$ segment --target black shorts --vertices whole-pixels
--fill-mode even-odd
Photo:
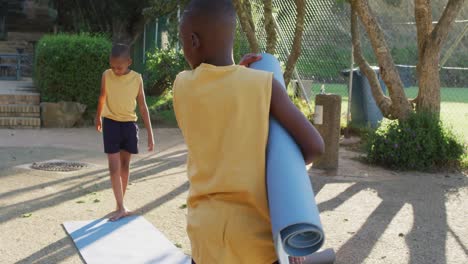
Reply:
[[[102,128],[103,130],[104,152],[108,154],[112,154],[120,152],[122,149],[132,154],[138,154],[138,132],[139,130],[137,124],[134,122],[121,122],[106,118],[103,118]]]

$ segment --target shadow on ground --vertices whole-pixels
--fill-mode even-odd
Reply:
[[[20,187],[14,190],[6,192],[0,194],[0,200],[7,201],[8,198],[27,193],[39,191],[44,188],[57,186],[66,183],[70,183],[67,187],[55,193],[44,195],[36,198],[7,205],[0,207],[0,224],[19,218],[24,214],[30,214],[46,208],[52,207],[70,200],[74,200],[87,194],[111,188],[107,168],[98,168],[58,179],[52,178],[49,180],[33,186],[24,187]],[[168,151],[163,154],[156,154],[135,160],[132,164],[131,174],[132,182],[144,181],[150,178],[169,177],[173,175],[162,173],[173,168],[179,167],[185,164],[186,156],[186,151],[180,150],[178,151]],[[72,241],[70,238],[66,237],[55,242],[22,259],[17,263],[56,263],[64,260],[77,253]],[[29,160],[22,159],[21,162],[10,162],[7,169],[4,167],[0,173],[0,178],[9,175],[15,171],[11,166],[37,161],[39,157],[43,160],[56,159],[70,152],[66,150],[56,149],[52,152],[47,148],[36,148],[33,149],[39,154],[29,153],[30,149],[26,148],[14,148],[2,149],[0,157],[4,156],[21,155],[27,151],[29,155]],[[164,194],[155,200],[145,205],[135,209],[138,214],[144,214],[156,208],[169,201],[188,190],[188,181]],[[46,154],[54,152],[54,156]]]
[[[321,214],[335,210],[363,191],[371,191],[376,193],[381,200],[380,204],[372,211],[358,231],[337,250],[337,264],[356,264],[365,262],[371,252],[394,218],[405,205],[409,204],[413,210],[413,223],[410,233],[402,234],[400,238],[404,239],[409,250],[409,259],[407,263],[431,263],[444,264],[448,263],[446,258],[447,238],[449,232],[456,240],[458,245],[468,257],[468,252],[466,247],[458,236],[449,226],[447,220],[447,210],[446,206],[447,198],[450,194],[456,194],[460,190],[468,186],[467,177],[460,173],[452,173],[444,175],[413,173],[400,173],[396,179],[374,181],[368,179],[374,175],[370,175],[361,181],[356,181],[356,177],[336,177],[336,172],[325,172],[327,176],[311,177],[316,195],[327,185],[337,183],[350,183],[349,187],[331,199],[318,204]],[[381,263],[404,263],[399,260],[388,260]],[[314,174],[313,168],[310,173]]]

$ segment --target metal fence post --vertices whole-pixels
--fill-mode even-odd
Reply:
[[[17,59],[16,74],[16,80],[20,80],[21,78],[21,59],[22,55],[18,53],[17,55]]]

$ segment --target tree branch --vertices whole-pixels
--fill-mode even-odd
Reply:
[[[252,53],[259,53],[259,47],[257,39],[255,33],[255,27],[252,16],[250,2],[247,0],[233,0],[233,3],[236,9],[237,14],[242,28],[246,36]]]
[[[462,7],[465,0],[449,0],[439,21],[432,32],[431,37],[431,41],[433,41],[439,52],[448,35],[449,30],[457,16]]]
[[[431,0],[414,0],[415,8],[415,19],[417,32],[418,52],[418,56],[420,62],[423,55],[424,55],[426,44],[430,35],[432,31],[432,15]]]
[[[303,36],[305,22],[306,4],[306,0],[295,0],[296,8],[296,17],[295,30],[293,42],[290,55],[289,55],[287,60],[286,69],[284,73],[284,78],[286,86],[287,87],[291,79],[295,65],[301,53],[302,36]]]
[[[253,18],[252,11],[251,0],[241,0],[241,1],[243,4],[244,9],[247,14],[248,14],[247,19],[248,17],[248,22],[250,25],[254,30],[255,32],[255,24]]]
[[[417,69],[419,85],[418,94],[414,101],[416,104],[416,110],[431,111],[439,112],[440,108],[440,92],[439,61],[441,49],[447,38],[450,28],[454,22],[458,13],[462,6],[464,0],[449,0],[440,19],[434,29],[425,38],[423,48],[420,48],[419,53]],[[429,0],[427,2],[421,0],[421,6],[418,8],[424,8],[422,5],[426,5],[431,4]],[[418,45],[420,40],[418,34]],[[415,10],[415,15],[420,15],[416,12]],[[419,25],[417,24],[419,30]]]
[[[135,18],[135,22],[132,24],[131,33],[132,38],[131,38],[130,42],[130,46],[131,46],[137,41],[139,37],[143,32],[145,28],[145,24],[149,21],[142,15],[139,16]]]
[[[383,31],[370,8],[367,0],[352,0],[351,2],[352,8],[359,17],[365,28],[378,61],[381,75],[388,89],[392,103],[392,118],[405,119],[412,110],[412,107],[405,94],[402,81],[396,68],[390,51],[386,43]]]
[[[265,25],[265,29],[267,36],[267,43],[266,52],[273,54],[275,53],[277,42],[277,33],[275,29],[275,25],[274,21],[273,14],[272,0],[264,0],[264,7]]]
[[[383,115],[387,117],[391,115],[391,99],[384,95],[377,75],[368,63],[364,57],[362,53],[360,41],[360,35],[358,27],[358,19],[356,13],[352,8],[351,17],[351,31],[353,47],[354,52],[353,53],[356,62],[359,66],[361,70],[367,78],[369,82],[373,96],[379,109],[381,109]],[[350,74],[353,74],[351,70]]]

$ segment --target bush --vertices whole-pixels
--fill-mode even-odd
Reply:
[[[158,126],[162,124],[172,126],[176,126],[177,124],[173,107],[173,95],[172,90],[167,90],[161,95],[156,97],[152,96],[148,96],[146,99],[148,107],[150,114],[151,120],[157,122]]]
[[[34,64],[35,64],[34,81],[41,94],[41,100],[47,102],[70,101],[78,102],[87,105],[87,113],[95,111],[100,90],[101,77],[104,70],[108,68],[108,59],[111,48],[111,42],[106,38],[99,36],[93,36],[86,34],[72,35],[60,34],[58,35],[47,35],[40,39],[37,45]]]
[[[464,153],[466,154],[462,157],[461,164],[461,168],[464,170],[468,171],[468,153]]]
[[[293,87],[296,85],[291,82],[288,87],[287,89],[287,93],[290,99],[297,108],[305,115],[308,120],[312,120],[313,116],[313,113],[311,112],[311,108],[307,103],[307,102],[303,97],[299,95],[297,90]]]
[[[166,89],[171,89],[176,76],[180,72],[184,70],[189,68],[182,53],[173,49],[163,50],[165,49],[157,49],[153,52],[147,54],[145,69],[145,73],[147,80],[147,91],[148,95],[155,96],[159,96],[163,94]]]
[[[367,140],[367,158],[372,163],[381,165],[395,169],[403,169],[430,170],[440,168],[457,166],[461,165],[463,156],[466,152],[466,146],[448,128],[444,127],[441,121],[433,115],[422,113],[412,114],[407,121],[384,121],[378,129],[370,133]]]

